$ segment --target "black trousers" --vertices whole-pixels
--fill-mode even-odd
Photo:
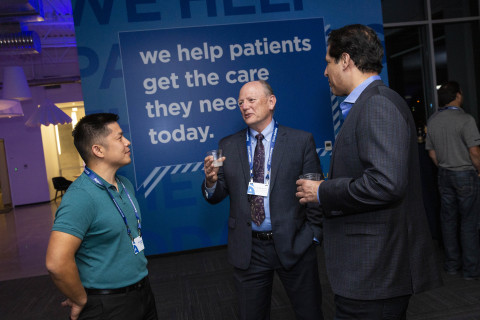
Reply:
[[[304,255],[292,269],[287,270],[281,265],[276,252],[273,240],[263,240],[253,239],[251,264],[248,269],[244,270],[234,268],[234,279],[238,294],[240,318],[242,320],[266,320],[270,319],[270,314],[273,280],[275,270],[281,281],[292,304],[297,320],[323,320],[321,305],[321,290],[318,271],[318,267],[316,249],[313,245],[306,251]]]
[[[334,320],[351,320],[355,319],[362,320],[406,320],[406,313],[411,295],[396,297],[387,299],[371,300],[358,300],[346,298],[341,296],[335,295],[335,299],[336,311]]]
[[[104,294],[88,294],[87,303],[79,316],[79,320],[157,320],[157,313],[155,303],[155,299],[149,282],[147,277],[145,284],[141,287],[124,293]]]

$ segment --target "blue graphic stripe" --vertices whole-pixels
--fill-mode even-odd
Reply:
[[[336,138],[341,128],[341,113],[339,105],[340,105],[338,98],[330,92],[331,98],[332,114],[332,118],[334,130],[334,134],[335,138]],[[327,47],[328,47],[327,41],[329,33],[330,33],[331,29],[331,25],[326,25],[325,27],[325,31],[326,39],[325,39]]]
[[[165,176],[167,174],[180,174],[191,173],[204,170],[204,162],[202,161],[200,162],[189,163],[183,164],[177,164],[165,166],[157,167],[154,168],[142,184],[138,190],[140,194],[143,193],[145,198],[147,198]],[[328,151],[323,148],[317,148],[316,151],[320,158],[325,157],[331,157],[331,151]]]

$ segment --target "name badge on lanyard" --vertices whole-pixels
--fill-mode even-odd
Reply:
[[[139,236],[133,238],[125,215],[123,211],[108,188],[106,187],[94,172],[89,169],[90,168],[85,167],[84,170],[85,174],[94,182],[99,185],[104,187],[107,192],[111,198],[122,218],[125,224],[127,231],[128,236],[130,237],[133,248],[135,255],[144,250],[144,245],[143,240],[141,234],[141,223],[139,215],[135,205],[123,182],[117,179],[117,181],[122,185],[123,189],[131,203],[134,210],[135,215],[137,222],[137,228]]]
[[[269,188],[269,184],[267,180],[267,183],[258,183],[250,181],[249,186],[248,184],[247,194],[252,195],[262,196],[266,197],[268,196]]]
[[[132,244],[133,245],[134,253],[137,254],[142,251],[143,251],[145,247],[144,248],[143,240],[141,236],[139,236],[135,238]]]
[[[269,149],[269,155],[267,163],[267,172],[264,183],[253,182],[253,165],[252,148],[250,136],[250,128],[247,132],[247,136],[246,140],[247,148],[250,170],[250,181],[248,185],[247,192],[248,195],[253,195],[267,197],[269,192],[269,186],[271,165],[272,155],[278,131],[278,124],[279,123],[275,122]]]

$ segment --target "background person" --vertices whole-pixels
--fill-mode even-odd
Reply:
[[[465,113],[463,109],[463,96],[458,83],[454,81],[448,81],[438,89],[438,99],[440,107],[436,113],[431,116],[428,122],[427,138],[425,147],[430,157],[439,168],[438,175],[438,182],[441,201],[440,219],[445,256],[444,269],[448,274],[455,274],[462,269],[464,279],[471,280],[480,276],[480,256],[479,235],[477,229],[477,225],[480,214],[480,208],[475,204],[479,196],[480,148],[480,135],[474,119],[471,115]]]
[[[295,182],[301,174],[321,172],[319,160],[315,147],[313,136],[309,133],[278,125],[273,118],[276,98],[269,84],[264,81],[254,81],[246,84],[241,88],[238,101],[242,116],[248,127],[221,140],[219,146],[226,158],[222,167],[213,167],[213,157],[207,156],[204,161],[206,177],[201,189],[207,201],[213,204],[217,203],[230,196],[230,210],[228,240],[228,260],[234,267],[234,279],[238,292],[240,319],[270,319],[270,309],[274,271],[276,271],[289,297],[296,315],[297,319],[323,319],[321,308],[321,292],[314,238],[321,239],[321,216],[319,210],[301,206],[294,196],[296,186]],[[255,190],[255,195],[247,194],[247,190]]]
[[[74,143],[86,165],[84,173],[72,183],[63,197],[61,204],[57,211],[47,251],[46,266],[55,284],[67,298],[61,305],[71,307],[70,319],[84,319],[155,320],[157,316],[154,297],[147,276],[147,260],[144,254],[143,242],[141,236],[141,215],[132,184],[124,177],[116,175],[118,169],[130,163],[130,143],[124,136],[119,124],[117,115],[108,113],[90,114],[80,120],[73,131]]]

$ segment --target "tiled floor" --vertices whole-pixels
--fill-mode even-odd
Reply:
[[[60,202],[58,198],[57,203],[53,202],[15,207],[9,213],[0,213],[0,281],[48,274],[45,265],[45,258],[46,250],[55,212]]]
[[[63,295],[58,291],[49,277],[34,277],[47,274],[44,264],[46,250],[54,215],[57,205],[53,202],[16,207],[8,213],[0,213],[0,281],[9,280],[0,285],[0,319],[57,319],[66,318],[64,310],[58,306],[63,299]],[[149,269],[152,286],[157,302],[157,310],[164,319],[225,319],[225,314],[235,314],[236,300],[232,282],[232,269],[226,258],[226,248],[215,249],[176,255],[157,256],[149,258]],[[459,276],[453,276],[442,273],[445,286],[413,296],[410,302],[407,319],[412,320],[455,320],[480,319],[480,281],[465,281]],[[322,248],[318,248],[319,268],[323,290],[323,306],[326,319],[332,319],[334,311],[333,296],[326,274]],[[277,319],[293,319],[287,297],[277,278],[272,301],[272,315]],[[228,318],[236,319],[236,315]]]

